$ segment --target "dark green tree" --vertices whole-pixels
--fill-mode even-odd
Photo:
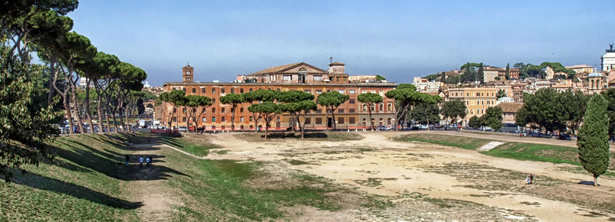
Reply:
[[[304,109],[306,104],[303,103],[299,104],[294,103],[299,103],[303,101],[314,101],[314,95],[306,92],[293,90],[291,91],[279,92],[277,100],[279,103],[288,104],[295,104],[292,106],[284,107],[287,108],[284,112],[288,112],[291,116],[289,127],[296,133],[295,126],[299,125],[300,130],[302,130],[302,125],[300,122],[299,118],[301,114],[300,111],[305,111]]]
[[[195,124],[195,130],[194,128],[195,132],[199,126],[198,123],[198,119],[205,111],[207,106],[210,106],[212,103],[211,98],[210,98],[206,96],[193,95],[189,95],[185,96],[186,101],[185,105],[187,109],[188,119],[187,117],[188,122],[187,126],[189,131],[190,121],[192,119]],[[231,95],[233,94],[228,94]],[[199,110],[200,107],[200,112]]]
[[[386,78],[380,75],[376,75],[376,81],[381,81],[386,80]]]
[[[242,94],[243,97],[245,102],[253,104],[255,102],[274,102],[279,96],[280,91],[270,90],[259,89],[251,92],[247,92]],[[252,115],[254,123],[254,128],[255,132],[258,131],[258,122],[261,118],[261,117],[258,113],[252,112]]]
[[[481,128],[480,127],[484,124],[481,121],[483,120],[477,116],[473,116],[469,119],[468,124],[469,126],[475,129]]]
[[[231,126],[233,133],[235,130],[234,123],[235,119],[235,115],[237,106],[245,101],[242,94],[236,94],[232,93],[224,96],[220,97],[220,101],[222,104],[226,104],[231,105],[231,110],[232,114],[231,121]]]
[[[413,109],[409,112],[410,117],[409,118],[421,124],[427,124],[440,121],[440,117],[439,108],[437,104],[418,103],[417,105],[413,106]]]
[[[478,68],[477,77],[477,81],[480,81],[480,84],[484,84],[484,76],[483,63],[480,63]]]
[[[538,125],[541,130],[544,127],[547,131],[552,131],[557,128],[558,128],[568,120],[558,118],[558,113],[562,106],[557,100],[558,94],[556,90],[552,88],[543,88],[538,90],[535,94],[524,94],[524,104],[516,118],[518,124],[523,125],[531,123]]]
[[[38,164],[43,158],[53,158],[54,154],[53,150],[44,143],[50,140],[52,135],[59,133],[57,128],[52,125],[60,121],[62,113],[54,111],[51,104],[47,102],[47,91],[42,80],[42,70],[31,65],[28,56],[25,60],[11,51],[11,44],[5,38],[0,45],[0,143],[11,146],[0,146],[0,173],[8,183],[13,175],[11,168],[25,172],[20,166],[24,164]]]
[[[607,102],[602,95],[598,94],[591,97],[587,104],[584,123],[580,128],[577,143],[579,155],[579,159],[584,169],[593,174],[594,185],[599,187],[598,177],[607,171],[609,164],[609,150],[610,146],[608,140],[608,124],[609,120],[607,114]]]
[[[484,115],[480,117],[480,121],[481,125],[486,126],[488,126],[495,130],[497,130],[501,129],[503,125],[502,120],[503,122],[502,109],[499,107],[488,107],[485,114]]]
[[[316,102],[320,105],[324,107],[325,107],[327,113],[326,114],[326,118],[328,121],[328,113],[331,113],[333,120],[333,130],[336,130],[335,111],[340,105],[349,100],[349,95],[345,95],[340,93],[337,91],[328,91],[330,92],[321,93],[318,97]]]
[[[607,114],[609,118],[609,123],[608,127],[609,131],[609,137],[615,137],[615,88],[611,88],[601,93],[608,103],[607,106]]]
[[[297,117],[297,121],[300,123],[301,137],[302,138],[306,137],[305,136],[305,131],[306,117],[309,111],[314,111],[317,109],[317,105],[313,100],[313,94],[311,100],[302,100],[295,102],[280,105],[280,110],[281,108],[282,112],[286,112],[295,113]],[[303,122],[300,121],[301,118],[303,118]]]
[[[457,119],[462,119],[466,117],[466,112],[467,106],[466,108],[465,102],[459,99],[455,99],[455,100],[448,101],[443,103],[441,110],[441,112],[444,118],[449,119],[454,123],[457,124]]]
[[[177,108],[181,106],[184,106],[187,102],[187,100],[185,96],[185,91],[181,90],[172,90],[174,91],[162,93],[159,98],[164,102],[170,103],[173,107],[170,117],[172,117],[175,113],[176,117],[176,127],[179,128],[178,123]],[[171,127],[172,125],[172,118],[168,118],[168,126]]]
[[[497,92],[496,97],[498,99],[499,99],[503,97],[506,97],[507,95],[505,90],[501,89]]]
[[[268,130],[271,126],[271,122],[278,114],[282,113],[282,109],[280,109],[279,105],[275,103],[271,102],[264,102],[262,103],[255,103],[248,107],[248,110],[253,113],[257,113],[265,122],[266,123],[265,130],[265,134],[264,138],[267,139],[268,134]]]
[[[508,62],[507,64],[505,74],[505,80],[509,80],[510,78],[510,67]]]
[[[374,127],[374,123],[372,120],[372,107],[374,107],[379,103],[383,102],[383,97],[378,94],[369,92],[367,92],[358,95],[357,100],[362,103],[366,105],[368,110],[370,122],[371,122],[371,128],[373,131]]]
[[[396,88],[385,93],[386,98],[395,99],[396,116],[398,125],[404,123],[406,120],[407,112],[409,111],[409,107],[414,103],[416,97],[419,92],[416,92],[416,87],[411,84],[399,84]]]

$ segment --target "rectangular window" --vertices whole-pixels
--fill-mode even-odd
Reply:
[[[216,111],[216,109],[214,108],[212,108],[212,113],[215,113]]]
[[[216,93],[215,87],[214,89],[213,87],[211,93],[214,94]]]
[[[343,109],[338,109],[338,113],[344,113],[345,110]]]
[[[283,75],[283,81],[291,81],[292,80],[291,75]]]
[[[240,122],[244,122],[244,117],[242,117],[244,116],[240,117]]]
[[[225,113],[225,108],[221,108],[221,113]]]
[[[216,117],[212,117],[212,123],[215,123],[216,121]]]
[[[216,100],[217,99],[213,98],[211,100],[213,105],[216,101]]]
[[[304,90],[305,93],[307,93],[311,94],[311,90]]]
[[[182,117],[182,122],[186,122],[186,117]]]
[[[174,122],[176,122],[176,117],[173,117],[172,120]]]
[[[355,89],[350,89],[349,92],[349,94],[355,94],[356,93]]]
[[[345,90],[339,90],[338,91],[340,94],[344,94],[345,92]]]
[[[349,104],[355,104],[355,99],[349,99]]]
[[[367,90],[362,90],[362,93],[367,93]]]
[[[355,124],[355,117],[349,117],[349,124]]]
[[[311,124],[311,118],[307,117],[306,119],[305,117],[305,124]]]
[[[349,113],[355,113],[355,109],[349,109]]]
[[[186,108],[183,108],[182,111],[184,113],[186,113]]]
[[[201,92],[203,93],[206,93],[206,88],[201,88]]]
[[[322,75],[314,75],[313,78],[314,81],[322,81]]]
[[[322,113],[322,109],[318,109],[317,108],[316,113]]]
[[[243,113],[244,112],[244,108],[240,108],[240,113]]]
[[[233,94],[235,93],[234,87],[233,89],[232,87],[230,93]]]
[[[225,117],[223,117],[225,116],[221,117],[221,122],[225,122]]]
[[[344,117],[338,117],[338,122],[336,123],[340,124],[344,124],[345,122],[344,121]]]
[[[240,93],[244,93],[244,89],[242,88],[240,88]]]
[[[252,92],[254,90],[251,88],[249,88],[249,92]]]
[[[322,118],[315,118],[315,123],[318,124],[322,124]]]
[[[225,94],[225,88],[221,88],[221,94]]]
[[[203,117],[202,120],[203,123],[207,122],[206,121],[206,117]]]
[[[322,92],[322,90],[316,90],[316,94],[321,94]]]
[[[253,116],[250,116],[249,119],[250,122],[254,121],[253,120]]]

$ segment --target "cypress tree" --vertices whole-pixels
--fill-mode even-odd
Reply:
[[[476,80],[480,82],[480,84],[484,84],[484,77],[483,64],[482,61],[479,65],[477,76],[478,80]]]
[[[508,80],[510,79],[510,67],[508,63],[507,64],[505,74],[505,79]]]
[[[584,122],[579,131],[578,139],[577,143],[579,155],[579,159],[584,169],[593,174],[594,186],[599,186],[597,180],[600,175],[605,173],[609,165],[609,159],[608,126],[609,120],[606,112],[607,106],[607,102],[603,96],[599,94],[592,96],[592,97],[587,104],[587,109],[585,113],[585,117]]]

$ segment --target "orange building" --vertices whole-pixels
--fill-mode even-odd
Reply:
[[[396,83],[349,83],[348,75],[344,73],[344,63],[335,62],[330,64],[330,69],[326,71],[305,63],[298,63],[273,67],[239,78],[242,81],[220,83],[216,82],[194,82],[194,68],[189,66],[182,68],[182,82],[168,82],[163,85],[165,92],[169,92],[173,90],[184,90],[187,95],[200,95],[212,98],[213,105],[205,108],[204,115],[197,117],[198,125],[208,130],[231,130],[231,119],[232,115],[231,106],[219,103],[219,98],[230,93],[243,93],[261,89],[269,90],[288,91],[294,90],[308,92],[318,97],[319,94],[333,90],[350,96],[349,100],[341,105],[335,112],[335,120],[333,119],[331,114],[326,115],[326,109],[319,105],[316,111],[309,113],[306,119],[306,129],[325,129],[333,126],[333,121],[336,121],[337,129],[362,129],[370,126],[367,106],[357,101],[358,94],[369,92],[377,93],[384,97],[383,102],[372,108],[372,119],[374,126],[383,125],[392,126],[395,122],[395,112],[394,100],[386,98],[383,94],[396,87]],[[235,114],[235,130],[248,130],[254,127],[253,117],[247,108],[252,104],[247,103],[238,105]],[[162,117],[162,124],[166,124],[171,120],[173,126],[187,126],[187,113],[184,107],[178,107],[178,118],[169,116],[173,110],[173,105],[165,103],[161,107]],[[272,128],[279,130],[284,130],[294,125],[291,117],[287,112],[276,117],[271,123]],[[262,127],[266,124],[262,120],[257,126]]]

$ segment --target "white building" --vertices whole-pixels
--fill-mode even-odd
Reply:
[[[610,44],[610,49],[607,49],[606,52],[601,58],[602,71],[609,71],[615,69],[615,49],[613,49],[613,44]]]

